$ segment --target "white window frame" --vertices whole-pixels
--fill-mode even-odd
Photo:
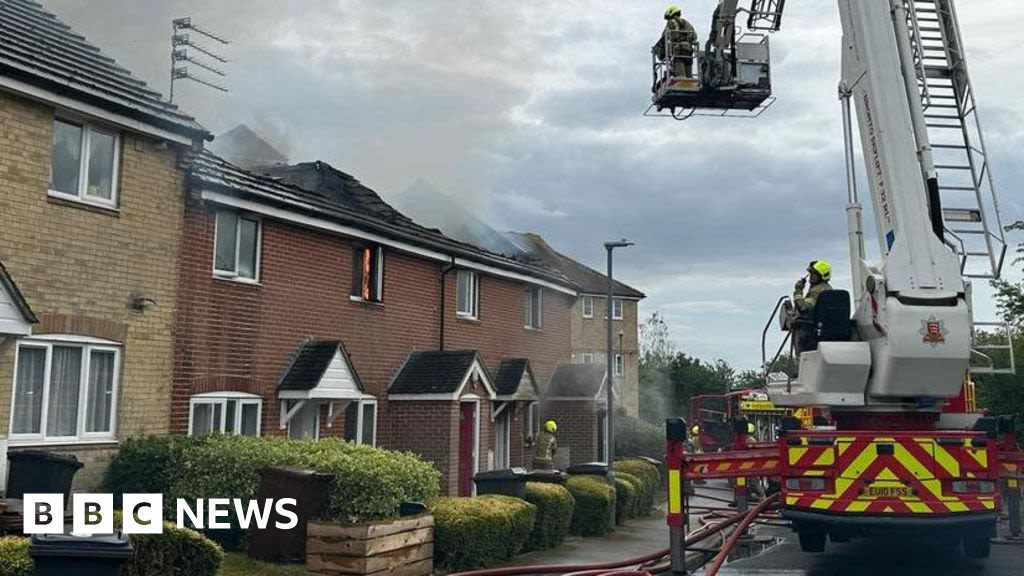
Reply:
[[[617,353],[614,357],[614,364],[613,366],[614,376],[623,376],[624,372],[624,357],[622,353]]]
[[[376,254],[376,292],[371,299],[364,299],[361,294],[350,294],[350,300],[358,302],[366,302],[376,304],[383,304],[384,278],[384,245],[371,243],[360,246],[364,249],[369,248],[374,250]],[[353,261],[352,266],[357,264]]]
[[[503,469],[511,467],[511,424],[510,409],[508,407],[496,416],[494,421],[495,451],[495,459],[494,464],[496,469]]]
[[[456,312],[458,317],[466,319],[478,319],[479,313],[480,277],[478,273],[470,270],[461,269],[457,271],[456,286]],[[469,275],[470,296],[469,298],[470,310],[464,310],[459,307],[459,299],[460,295],[458,277],[464,274]]]
[[[286,433],[287,437],[292,440],[291,433],[293,424],[303,411],[308,410],[313,410],[315,417],[314,433],[313,440],[319,439],[321,422],[320,420],[321,404],[313,402],[306,401],[306,404],[300,409],[298,413],[288,420],[288,425]],[[304,400],[284,400],[282,408],[285,412],[289,411],[294,407],[295,403],[302,402]],[[190,426],[191,424],[191,416],[190,418]]]
[[[258,284],[261,275],[262,229],[262,220],[249,214],[227,210],[219,210],[215,211],[213,253],[212,263],[214,277],[245,283]],[[217,241],[220,231],[219,223],[222,214],[231,214],[237,217],[239,222],[246,220],[256,223],[254,277],[252,278],[238,275],[241,238],[241,226],[236,226],[235,237],[235,257],[234,270],[223,270],[217,268]]]
[[[363,399],[352,400],[350,404],[357,404],[357,416],[356,435],[355,444],[363,444],[363,435],[365,424],[363,406],[369,404],[374,406],[374,416],[372,426],[372,434],[370,446],[377,446],[377,427],[379,412],[379,406],[376,397],[361,398]],[[346,411],[349,406],[345,406]]]
[[[594,300],[593,296],[583,296],[581,304],[582,314],[582,318],[593,318],[593,314]],[[588,303],[589,305],[589,312],[588,309]]]
[[[624,301],[620,298],[612,298],[612,320],[622,320],[624,316]]]
[[[119,176],[121,149],[121,131],[112,128],[102,127],[79,120],[57,115],[54,119],[54,124],[58,122],[82,128],[78,188],[77,194],[52,189],[52,181],[48,183],[48,195],[53,197],[84,204],[117,210],[119,197]],[[107,199],[90,196],[86,193],[88,186],[88,170],[91,138],[93,130],[114,136],[114,149],[111,182],[111,199]],[[52,179],[52,131],[51,133],[51,181]]]
[[[524,327],[533,330],[540,330],[543,326],[543,289],[538,286],[527,286],[524,291]],[[534,294],[536,294],[537,312],[537,317],[533,318],[533,304]]]
[[[536,402],[531,402],[526,406],[524,426],[523,428],[525,437],[529,437],[536,438],[536,436],[539,432],[541,427],[540,408],[540,403],[535,401]],[[534,426],[534,422],[536,422],[536,426]]]
[[[594,362],[594,354],[592,353],[582,353],[582,363],[585,364],[593,364]]]
[[[19,340],[15,352],[15,358],[13,370],[9,428],[9,437],[11,445],[42,444],[60,444],[116,441],[118,404],[121,370],[121,344],[103,339],[70,335],[47,335]],[[82,349],[82,361],[79,378],[79,387],[76,432],[75,436],[58,436],[50,437],[46,436],[51,380],[52,354],[54,346],[78,347]],[[42,404],[39,433],[14,433],[14,421],[18,366],[20,352],[23,347],[32,348],[40,348],[46,350]],[[114,352],[114,372],[112,378],[110,421],[110,432],[85,432],[88,395],[88,379],[92,351]]]
[[[228,401],[238,401],[238,407],[235,412],[235,422],[234,429],[240,431],[243,409],[243,405],[255,404],[257,408],[256,413],[256,438],[262,435],[262,414],[263,400],[261,396],[242,392],[225,391],[196,394],[190,398],[188,433],[190,437],[194,435],[194,416],[197,404],[220,405],[221,409],[219,427],[215,426],[211,433],[226,433],[226,408]],[[237,431],[235,435],[241,435]]]

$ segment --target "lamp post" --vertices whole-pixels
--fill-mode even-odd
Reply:
[[[607,252],[607,283],[606,306],[606,386],[607,390],[606,423],[606,432],[605,436],[608,477],[614,483],[612,467],[614,460],[614,437],[613,418],[614,406],[613,402],[614,374],[613,333],[613,249],[634,246],[632,242],[623,239],[616,242],[605,242],[604,246]]]

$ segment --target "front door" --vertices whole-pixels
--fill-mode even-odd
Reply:
[[[475,469],[476,425],[476,404],[472,402],[462,402],[460,406],[459,451],[459,496],[472,496],[472,477]]]

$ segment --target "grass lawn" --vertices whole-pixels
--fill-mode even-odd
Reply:
[[[279,565],[261,562],[248,558],[244,553],[230,552],[225,554],[225,558],[218,576],[311,576],[312,572],[307,572],[302,565]]]

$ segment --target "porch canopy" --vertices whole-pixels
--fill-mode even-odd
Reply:
[[[278,388],[278,398],[284,401],[292,401],[287,410],[281,409],[281,428],[285,429],[289,421],[308,403],[329,403],[328,425],[333,421],[335,413],[334,406],[336,402],[345,405],[352,401],[375,398],[365,393],[363,385],[341,341],[321,341],[308,339],[299,346],[291,362],[279,381]]]
[[[459,351],[418,351],[410,353],[389,386],[388,398],[393,401],[412,400],[448,400],[455,401],[460,398],[471,381],[478,381],[482,386],[488,399],[494,400],[497,393],[492,379],[475,350],[463,350]]]
[[[32,325],[38,322],[38,320],[1,261],[0,264],[0,335],[11,335],[26,336],[31,334]]]

